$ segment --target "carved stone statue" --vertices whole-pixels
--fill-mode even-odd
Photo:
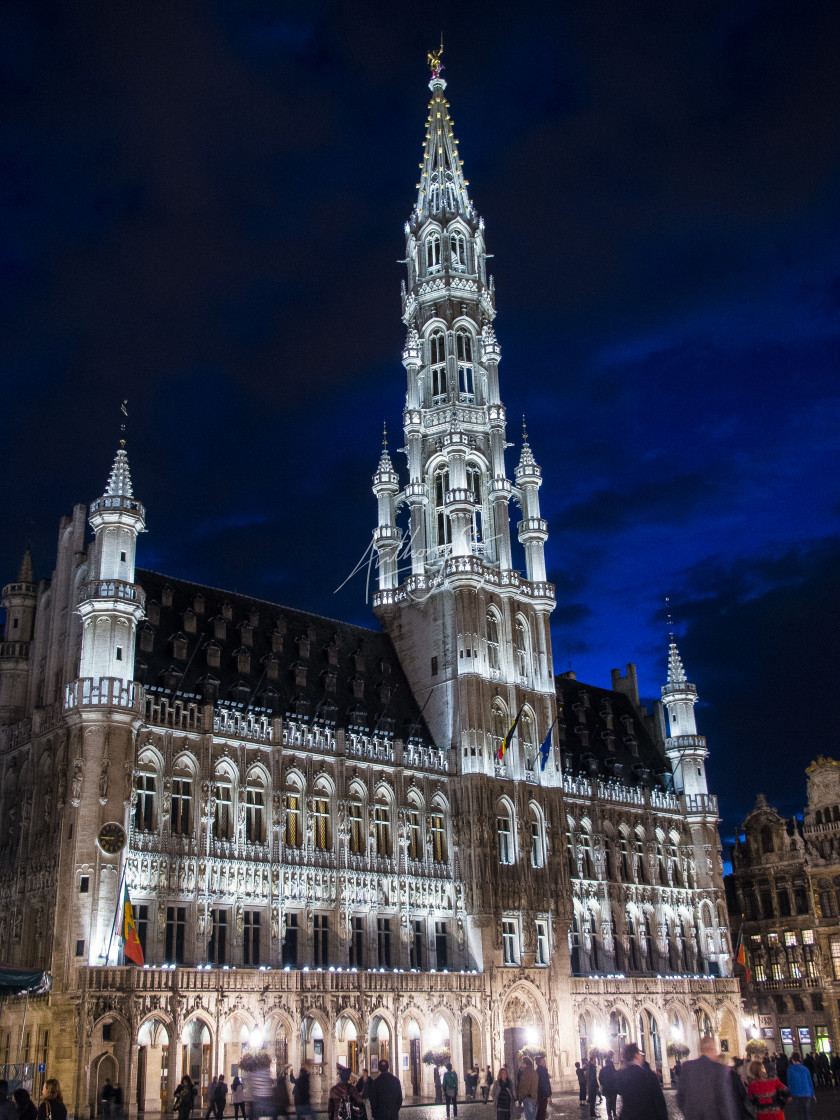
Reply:
[[[80,803],[84,768],[84,760],[80,758],[75,758],[73,765],[73,774],[71,786],[72,795],[71,800],[73,805],[77,807]]]
[[[104,805],[107,800],[110,781],[109,774],[110,762],[107,757],[102,759],[99,781],[99,800]]]

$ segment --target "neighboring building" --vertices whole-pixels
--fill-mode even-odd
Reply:
[[[320,1088],[331,1083],[336,1060],[357,1066],[388,1055],[411,1093],[432,1089],[420,1055],[440,1038],[450,1038],[456,1067],[511,1064],[526,1041],[545,1044],[556,1083],[572,1085],[574,1061],[590,1048],[639,1039],[654,1065],[664,1065],[666,1042],[714,1032],[731,1051],[744,1042],[724,902],[716,803],[705,781],[706,743],[694,724],[695,695],[672,640],[662,701],[651,715],[640,705],[633,665],[606,690],[554,674],[549,625],[555,590],[546,579],[539,468],[525,439],[513,481],[505,473],[505,410],[500,399],[493,285],[487,275],[483,225],[467,195],[439,70],[434,69],[422,176],[416,206],[407,225],[405,486],[384,449],[374,479],[380,633],[135,568],[135,548],[147,514],[133,493],[126,451],[119,449],[104,494],[89,507],[94,541],[86,543],[84,505],[62,521],[54,575],[36,585],[28,556],[16,582],[5,587],[6,640],[0,649],[0,750],[3,827],[0,856],[0,959],[51,969],[53,993],[4,1006],[0,1054],[15,1062],[17,1047],[61,1079],[76,1113],[96,1106],[105,1077],[122,1082],[131,1112],[169,1107],[183,1071],[202,1082],[237,1063],[244,1044],[264,1038],[279,1063],[312,1061]],[[111,930],[125,875],[148,968],[125,964]],[[508,514],[514,499],[526,574],[515,569]],[[397,519],[404,505],[411,521],[405,541]],[[405,545],[409,574],[397,562]]]
[[[821,756],[807,768],[807,805],[802,820],[786,820],[759,795],[732,853],[733,875],[727,883],[733,928],[742,928],[750,980],[739,967],[748,1016],[754,1023],[753,1033],[764,1038],[770,1051],[826,1051],[840,1048],[840,762]]]

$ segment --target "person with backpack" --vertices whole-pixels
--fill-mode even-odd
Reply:
[[[457,1104],[458,1082],[458,1074],[453,1070],[452,1063],[448,1062],[446,1065],[446,1072],[443,1076],[442,1081],[442,1088],[445,1100],[447,1120],[450,1116],[450,1108],[454,1117],[458,1116]]]
[[[233,1080],[231,1084],[231,1102],[234,1108],[234,1115],[233,1120],[238,1120],[240,1109],[242,1120],[246,1120],[246,1115],[244,1091],[244,1084],[241,1078],[237,1075]]]
[[[328,1100],[328,1120],[360,1120],[364,1115],[361,1095],[357,1088],[350,1084],[351,1072],[349,1068],[339,1066],[338,1070],[339,1078],[338,1082],[330,1088]]]
[[[311,1102],[310,1073],[306,1064],[302,1063],[297,1077],[290,1071],[290,1079],[293,1085],[292,1094],[295,1106],[296,1117],[300,1120],[305,1117],[313,1117],[313,1112]]]

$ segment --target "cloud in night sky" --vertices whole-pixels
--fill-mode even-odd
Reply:
[[[0,12],[0,341],[4,386],[2,570],[10,580],[30,540],[38,577],[50,575],[58,516],[102,491],[118,436],[120,399],[129,397],[129,448],[136,491],[149,509],[140,565],[372,626],[363,573],[335,592],[369,547],[377,507],[370,491],[383,418],[398,449],[405,387],[399,293],[404,222],[412,207],[428,97],[425,53],[444,29],[447,91],[471,189],[493,257],[512,474],[522,412],[543,474],[542,509],[551,526],[546,562],[559,599],[552,621],[556,668],[605,685],[611,668],[636,660],[644,696],[656,697],[667,666],[663,597],[671,595],[685,667],[703,697],[697,718],[710,743],[710,775],[731,831],[761,788],[788,813],[804,800],[804,765],[829,742],[836,651],[840,314],[840,6],[829,2],[609,5],[536,2],[512,17],[508,6],[245,2],[156,6],[11,0]]]

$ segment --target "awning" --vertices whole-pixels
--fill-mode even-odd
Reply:
[[[24,970],[6,966],[0,966],[0,996],[6,996],[14,994],[43,994],[49,991],[52,985],[52,977],[49,972],[43,971]]]

